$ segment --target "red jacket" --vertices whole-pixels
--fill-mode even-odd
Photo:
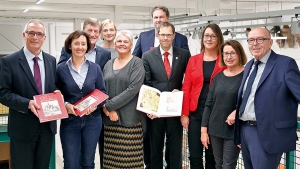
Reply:
[[[203,76],[203,62],[204,52],[201,52],[201,53],[191,57],[189,60],[188,65],[187,64],[182,90],[184,93],[183,102],[182,115],[186,115],[189,116],[189,112],[191,111],[195,111],[197,109],[199,96],[203,86],[204,77]],[[218,55],[214,69],[210,79],[210,83],[211,85],[212,81],[216,74],[223,71],[223,70],[227,68],[225,66],[221,67],[220,68],[219,61],[221,56],[219,55]]]

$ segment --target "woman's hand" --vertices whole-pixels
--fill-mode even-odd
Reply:
[[[68,102],[65,106],[68,114],[73,114],[74,116],[78,116],[77,115],[74,110],[77,108],[77,107],[69,103]]]
[[[235,119],[236,111],[235,109],[227,118],[227,120],[225,122],[229,125],[233,125],[235,123]]]
[[[107,117],[108,115],[109,117],[109,111],[107,110],[105,105],[103,105],[103,111]]]
[[[118,115],[116,111],[114,110],[112,111],[110,111],[108,117],[109,115],[110,120],[113,121],[118,121]]]
[[[182,126],[187,130],[185,131],[188,131],[189,121],[189,116],[183,115],[181,117],[181,122]]]
[[[96,110],[97,107],[89,107],[88,111],[84,114],[89,115]]]
[[[207,132],[207,127],[201,127],[201,141],[203,145],[207,150],[208,148],[208,144],[210,144],[209,136]]]

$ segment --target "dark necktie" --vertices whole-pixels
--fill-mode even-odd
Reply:
[[[257,73],[258,67],[258,65],[262,62],[260,61],[256,61],[255,64],[255,66],[248,80],[245,92],[244,91],[244,95],[242,99],[242,102],[239,109],[240,117],[243,114],[246,106],[246,104],[248,100],[252,87],[253,83]]]
[[[39,91],[39,94],[42,94],[42,85],[41,78],[40,69],[38,63],[38,58],[37,56],[33,58],[34,62],[34,79],[36,83],[37,87]]]
[[[164,55],[164,65],[166,72],[166,73],[168,77],[169,79],[170,77],[171,70],[170,63],[168,57],[169,53],[167,52],[166,52],[162,55]]]

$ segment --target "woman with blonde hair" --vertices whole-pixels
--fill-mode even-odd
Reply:
[[[109,19],[105,19],[101,24],[101,26],[100,35],[103,40],[103,45],[102,43],[101,47],[111,52],[111,59],[117,58],[118,56],[118,54],[115,48],[114,40],[116,36],[117,30],[115,25],[114,22]]]

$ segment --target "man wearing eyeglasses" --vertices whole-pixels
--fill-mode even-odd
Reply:
[[[136,43],[133,53],[132,52],[133,55],[141,58],[143,54],[144,53],[155,48],[159,46],[159,38],[157,33],[157,29],[162,22],[169,22],[170,13],[169,12],[168,8],[164,6],[154,6],[156,7],[152,8],[151,14],[153,23],[155,29],[148,31],[140,33],[139,37]],[[146,168],[147,169],[151,169],[151,163],[150,138],[149,133],[148,131],[144,133],[144,160]],[[175,37],[172,43],[172,45],[189,51],[188,42],[187,38],[181,34],[176,32]],[[166,159],[165,159],[167,163],[166,169],[169,169],[168,162],[169,161],[168,154],[168,146],[166,146]],[[166,139],[166,144],[168,144],[168,142]]]
[[[189,51],[173,46],[172,47],[172,42],[175,37],[175,28],[171,23],[165,22],[158,27],[158,37],[160,46],[154,49],[144,53],[142,57],[146,73],[145,78],[144,84],[151,86],[161,91],[172,91],[175,89],[181,90],[183,78],[188,61],[190,57]],[[180,121],[180,117],[172,117],[158,118],[153,115],[148,115],[150,122],[151,155],[151,169],[163,169],[163,156],[162,152],[164,147],[164,142],[165,134],[168,141],[169,151],[170,160],[168,165],[172,169],[177,169],[181,168],[182,160],[181,161],[182,147],[182,139],[183,129]]]
[[[277,54],[271,49],[273,42],[267,29],[263,28],[253,28],[248,35],[248,46],[250,51],[254,58],[247,63],[245,67],[244,74],[238,95],[237,111],[235,121],[235,135],[234,139],[235,143],[242,148],[242,152],[245,169],[277,169],[279,163],[283,152],[287,152],[295,150],[297,137],[296,131],[297,125],[297,111],[300,100],[300,75],[298,67],[294,59],[287,56]]]
[[[12,168],[17,169],[49,169],[49,165],[53,139],[56,132],[56,121],[40,123],[38,118],[37,109],[40,108],[33,99],[34,95],[44,94],[54,92],[56,89],[55,83],[56,79],[56,58],[42,51],[41,48],[46,38],[46,32],[44,24],[39,20],[34,19],[29,21],[26,25],[23,32],[23,38],[25,41],[25,46],[20,50],[14,53],[4,57],[0,61],[0,103],[8,107],[9,107],[8,134],[10,138],[10,151]]]

